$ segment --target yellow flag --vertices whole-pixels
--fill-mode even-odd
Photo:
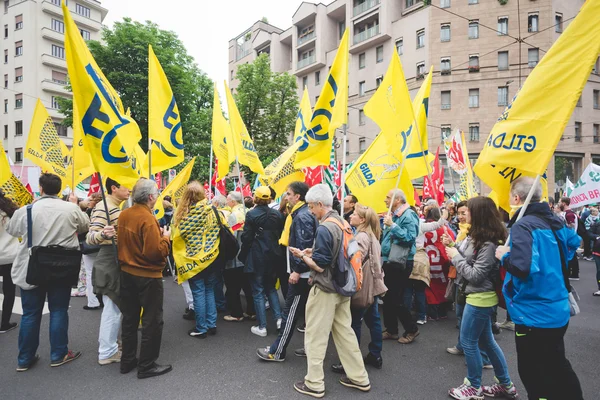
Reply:
[[[2,141],[0,141],[0,153],[1,151],[0,158],[0,186],[9,180],[13,174],[10,165],[7,155],[3,146]]]
[[[223,180],[229,172],[230,165],[235,159],[235,153],[232,147],[233,143],[231,133],[231,127],[223,115],[216,82],[214,85],[214,92],[212,124],[212,133],[211,138],[213,147],[213,151],[218,161],[217,172],[217,181]]]
[[[379,134],[367,150],[348,170],[346,178],[346,184],[352,194],[356,196],[361,204],[372,207],[378,213],[386,212],[388,209],[383,201],[390,190],[395,188],[402,161],[402,155],[400,151],[400,142],[396,142],[393,146],[389,146],[383,132]],[[411,205],[415,205],[414,188],[405,169],[401,176],[399,188],[403,190],[407,198],[407,202]]]
[[[149,136],[152,141],[151,150],[151,156],[147,157],[144,169],[148,171],[148,164],[151,157],[152,174],[157,173],[178,165],[184,160],[183,132],[182,132],[180,115],[175,98],[163,69],[153,50],[149,44],[149,74],[148,91],[149,111],[148,115],[149,131]]]
[[[256,149],[238,110],[235,101],[225,81],[226,96],[229,114],[229,121],[231,128],[231,132],[234,151],[239,163],[248,167],[254,172],[260,174],[264,174],[264,170]]]
[[[488,165],[480,165],[478,160],[473,169],[475,170],[480,179],[486,183],[492,190],[494,197],[492,197],[498,206],[509,212],[511,211],[510,200],[509,202],[510,192],[510,186],[513,181],[522,176],[534,177],[538,174],[533,174],[522,169],[511,167]],[[542,187],[542,199],[548,199],[547,177],[545,171],[540,180]],[[483,176],[488,179],[484,180]]]
[[[333,139],[335,135],[335,130],[342,125],[347,123],[348,103],[348,62],[349,58],[348,47],[348,29],[346,29],[326,81],[321,92],[310,121],[307,127],[306,136],[309,144],[300,149],[297,155],[295,164],[295,168],[312,167],[323,165],[329,165]]]
[[[427,132],[428,110],[432,79],[433,66],[432,66],[427,77],[421,86],[412,104],[415,114],[416,122],[418,130],[413,128],[411,133],[415,135],[409,145],[406,155],[406,168],[411,179],[416,179],[427,175],[432,169],[426,166],[430,166],[435,157],[428,151],[428,137]]]
[[[95,173],[95,169],[89,153],[85,149],[83,141],[83,133],[81,127],[81,125],[77,126],[73,123],[73,144],[71,149],[67,167],[68,185],[75,187],[85,179]],[[75,102],[73,102],[73,121],[79,115],[77,109]]]
[[[600,13],[600,1],[594,0],[584,4],[577,16],[569,25],[531,73],[518,93],[495,124],[474,167],[476,174],[492,189],[497,193],[500,199],[508,197],[510,184],[521,175],[535,176],[544,173],[580,96],[600,51],[600,25],[597,20]]]
[[[147,167],[147,161],[148,157],[147,155],[138,143],[135,147],[133,152],[130,156],[132,163],[132,168],[137,172],[140,177],[150,178],[149,174],[149,170]],[[153,157],[157,153],[153,152]],[[154,166],[154,159],[152,162]],[[156,172],[161,172],[157,170]]]
[[[141,135],[136,122],[131,118],[127,116],[117,92],[112,87],[94,60],[72,18],[67,6],[64,2],[62,6],[66,30],[65,41],[67,65],[73,91],[74,111],[74,129],[81,129],[83,133],[83,142],[85,150],[89,153],[96,170],[105,177],[109,176],[127,187],[133,187],[139,176],[132,167],[132,161],[129,155],[133,153],[135,145],[139,142]]]
[[[307,127],[309,123],[312,116],[312,109],[311,105],[308,91],[305,86],[304,90],[297,116],[294,136],[293,141],[295,142],[301,139],[306,138],[306,143],[305,146],[308,146],[308,139],[306,137]]]
[[[13,174],[11,174],[10,178],[4,183],[0,187],[6,196],[12,200],[20,207],[31,203],[33,199],[30,193],[23,185],[19,179]]]
[[[163,218],[164,214],[163,201],[166,196],[171,196],[172,200],[172,204],[174,204],[180,199],[187,184],[188,184],[195,161],[195,156],[177,175],[167,186],[160,195],[155,205],[154,213],[157,219]]]
[[[495,203],[497,207],[501,208],[508,212],[512,219],[513,214],[512,213],[517,210],[511,207],[509,201],[509,193],[504,194],[500,197],[497,192],[493,191],[488,195]],[[548,190],[547,183],[546,174],[544,174],[540,181],[542,188],[542,201],[548,201]]]
[[[305,175],[302,171],[295,168],[294,165],[298,149],[305,143],[301,138],[300,140],[291,145],[287,150],[278,157],[270,164],[265,169],[265,174],[260,176],[259,180],[262,185],[269,186],[274,189],[278,197],[283,194],[290,183],[297,181],[304,181]]]
[[[38,98],[34,113],[26,146],[25,157],[29,159],[41,168],[42,172],[49,172],[61,177],[63,190],[69,183],[67,170],[65,166],[65,162],[69,156],[69,150],[59,137],[53,122],[46,109]]]

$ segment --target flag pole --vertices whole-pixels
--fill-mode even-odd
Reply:
[[[152,140],[148,133],[148,154],[149,172],[149,179],[150,179],[154,180],[152,174],[152,157],[151,153],[152,145]]]
[[[105,194],[103,179],[99,171],[98,174],[98,178],[100,187],[100,191],[102,195],[102,199],[106,216],[107,224],[106,226],[109,226],[111,221],[106,198],[106,192]],[[115,265],[119,266],[117,249],[114,235],[111,239],[114,256]]]
[[[72,170],[72,178],[71,182],[72,184],[72,188],[71,190],[74,194],[75,184],[75,177],[74,158],[73,149],[72,152],[71,156]]]
[[[245,216],[247,211],[246,209],[243,192],[243,189],[241,185],[241,171],[238,158],[236,155],[236,166],[238,170],[238,186],[240,190],[240,194],[242,195],[242,202],[244,213]]]
[[[530,203],[535,189],[538,184],[539,184],[541,179],[541,175],[539,174],[538,174],[535,179],[531,188],[524,202],[519,211],[519,213],[515,222],[520,220],[524,215],[526,210]],[[507,247],[510,243],[511,236],[509,234],[506,241],[506,242]]]
[[[344,199],[345,177],[345,166],[346,162],[347,130],[347,124],[344,124],[343,129],[342,155],[341,176],[341,180],[340,187],[342,200],[341,203],[341,215],[342,219],[344,215]]]
[[[209,183],[209,194],[212,194],[212,179],[213,171],[212,173],[213,167],[213,146],[212,141],[211,139],[210,153],[209,172],[209,179],[208,177]]]

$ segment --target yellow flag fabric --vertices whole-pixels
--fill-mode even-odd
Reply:
[[[518,93],[500,117],[491,132],[474,168],[475,173],[491,188],[497,193],[500,199],[507,198],[511,182],[522,175],[534,176],[544,173],[580,96],[600,51],[600,25],[597,20],[600,13],[600,0],[593,0],[584,4],[577,16],[569,25],[531,73]]]
[[[231,133],[231,127],[223,115],[217,87],[215,82],[214,87],[213,114],[212,117],[212,133],[211,138],[213,147],[213,151],[218,161],[217,172],[217,181],[219,181],[226,177],[229,172],[231,163],[235,161],[235,152],[233,148],[233,143]]]
[[[428,119],[428,109],[432,80],[433,66],[431,66],[429,73],[412,103],[418,130],[413,128],[411,133],[415,135],[410,143],[406,156],[406,168],[411,179],[415,179],[428,175],[428,170],[427,165],[431,165],[435,157],[429,152],[428,145],[427,123]]]
[[[164,214],[163,201],[166,196],[171,196],[172,200],[172,204],[176,204],[176,201],[180,199],[187,184],[188,184],[195,161],[195,156],[177,175],[167,186],[160,195],[155,205],[154,213],[157,219],[163,218]]]
[[[264,174],[264,170],[256,149],[238,110],[234,99],[225,81],[226,94],[229,116],[229,121],[231,129],[232,142],[234,151],[239,163],[248,167],[254,172],[260,174]]]
[[[330,165],[330,157],[335,130],[342,125],[347,123],[348,103],[348,65],[349,55],[348,48],[349,34],[347,28],[341,40],[327,79],[324,85],[307,128],[306,137],[308,144],[299,149],[295,164],[295,168],[326,166]]]
[[[0,186],[0,189],[4,192],[5,196],[11,199],[20,207],[31,203],[33,199],[30,193],[23,185],[19,179],[13,174],[11,174],[10,178]]]
[[[297,116],[293,142],[295,142],[301,139],[306,138],[306,143],[305,146],[308,146],[308,139],[306,135],[308,125],[312,116],[312,107],[310,101],[309,94],[307,89],[305,86],[304,90]]]
[[[71,149],[67,167],[68,180],[68,184],[75,187],[85,179],[95,173],[95,169],[89,154],[84,147],[81,125],[77,126],[73,123],[73,144]],[[79,116],[75,102],[73,102],[73,117],[75,121],[77,115]]]
[[[132,168],[137,172],[140,177],[150,178],[147,160],[147,155],[138,143],[136,145],[133,152],[130,156],[132,163]],[[153,152],[153,158],[156,153],[157,152]],[[160,170],[156,170],[156,172],[160,172]],[[154,166],[154,159],[152,162]]]
[[[372,207],[378,214],[388,210],[384,202],[387,193],[396,186],[397,179],[402,161],[402,155],[400,151],[400,142],[396,142],[393,146],[389,146],[384,135],[380,133],[366,151],[348,170],[346,178],[346,184],[352,194],[356,196],[361,204]],[[411,205],[415,205],[414,188],[405,168],[400,180],[399,188],[403,190],[407,198],[407,202]]]
[[[83,142],[85,150],[89,153],[96,170],[104,176],[109,176],[128,187],[133,187],[139,176],[132,167],[132,161],[129,155],[133,153],[135,145],[139,142],[141,135],[136,122],[126,114],[118,94],[110,84],[94,60],[70,14],[67,5],[63,3],[64,22],[66,27],[65,40],[67,66],[73,91],[74,111],[74,129],[81,129],[83,133]]]
[[[293,182],[298,181],[304,181],[306,175],[300,170],[295,168],[294,165],[298,149],[304,144],[304,140],[300,140],[294,143],[289,148],[266,167],[264,175],[260,175],[259,180],[262,185],[269,186],[274,189],[278,197],[285,193],[288,185]]]
[[[180,115],[175,98],[165,73],[150,44],[149,46],[148,107],[148,125],[149,136],[152,141],[151,154],[146,160],[144,169],[148,170],[148,164],[150,159],[153,174],[175,167],[184,161],[184,153],[183,136]]]
[[[175,229],[173,237],[173,253],[177,269],[178,284],[181,284],[201,272],[213,263],[219,253],[219,247],[220,241],[219,232],[220,226],[212,207],[206,198],[195,205],[191,207],[187,216]]]
[[[34,113],[28,138],[25,151],[25,157],[29,159],[41,168],[42,172],[49,172],[61,177],[63,190],[69,183],[67,180],[67,170],[65,166],[65,162],[69,156],[69,150],[59,137],[53,122],[42,102],[38,99]]]
[[[507,167],[503,167],[497,170],[494,166],[490,166],[483,169],[483,173],[496,179],[490,182],[497,187],[501,188],[503,191],[492,190],[489,196],[496,204],[499,207],[510,213],[511,209],[509,198],[510,196],[510,183],[519,177],[526,176],[535,177],[535,175],[530,174],[522,170]],[[540,182],[542,187],[542,201],[548,201],[548,189],[546,172],[544,173],[541,178]],[[506,181],[510,182],[504,189],[504,186]],[[489,186],[493,188],[488,182],[484,182]]]
[[[2,141],[0,141],[0,153],[1,151],[0,158],[0,185],[2,185],[10,179],[13,174],[11,170],[9,161],[3,145]]]

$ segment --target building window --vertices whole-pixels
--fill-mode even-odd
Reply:
[[[320,85],[320,71],[316,71],[315,74],[315,84],[316,86]]]
[[[318,96],[315,96],[315,104],[318,102],[320,95],[316,95]]]
[[[442,125],[441,128],[441,142],[443,143],[445,139],[447,139],[451,134],[451,127],[448,125]]]
[[[498,106],[507,106],[508,104],[508,86],[504,86],[502,87],[498,87]]]
[[[234,70],[231,70],[230,73],[230,80],[233,81],[234,79]]]
[[[600,74],[600,57],[599,57],[594,64],[592,69],[592,73],[595,74]]]
[[[4,88],[8,88],[8,74],[5,74],[4,77]]]
[[[55,109],[59,109],[59,103],[58,101],[59,97],[57,96],[52,96],[51,100],[52,104],[52,108]]]
[[[4,112],[5,114],[8,113],[8,99],[4,99]]]
[[[52,73],[52,80],[55,84],[56,83],[63,85],[66,85],[67,83],[67,74],[63,72],[53,70]]]
[[[539,49],[535,48],[532,48],[528,49],[528,67],[533,68],[538,64],[539,60]]]
[[[451,29],[450,24],[442,24],[441,27],[441,31],[440,35],[441,39],[441,42],[449,42],[451,39]]]
[[[348,156],[350,155],[350,143],[349,139],[346,139],[346,152],[345,150],[346,156]]]
[[[421,62],[416,65],[416,79],[422,79],[424,78],[425,70],[425,63],[423,62]]]
[[[364,110],[360,109],[362,110],[359,110],[359,125],[365,125],[366,121],[365,122],[365,117]]]
[[[380,88],[379,87],[381,84],[383,80],[383,76],[378,76],[376,79],[376,88]]]
[[[447,91],[441,91],[441,108],[442,110],[446,110],[451,109],[451,91],[449,90]]]
[[[8,125],[4,125],[4,139],[8,139]]]
[[[479,63],[479,56],[477,55],[470,55],[469,58],[469,64],[468,69],[470,73],[473,72],[479,72],[480,68]]]
[[[451,61],[449,57],[447,57],[441,59],[441,74],[444,75],[450,75],[451,73]]]
[[[15,109],[21,109],[23,106],[23,95],[21,94],[16,94],[15,97]]]
[[[594,143],[600,143],[600,125],[598,124],[594,124],[593,127],[593,137]],[[5,137],[7,136],[7,132],[5,131]],[[5,130],[7,128],[7,126],[5,126]]]
[[[575,141],[577,142],[581,142],[582,140],[582,123],[580,122],[575,122]]]
[[[451,3],[451,1],[449,0],[440,0],[440,8],[449,8]]]
[[[307,75],[306,77],[305,75],[302,79],[302,86],[303,88],[307,87],[308,79]]]
[[[4,37],[5,39],[9,37],[8,36],[9,30],[8,25],[4,25]]]
[[[23,122],[21,121],[15,121],[15,136],[22,136],[23,134]]]
[[[346,28],[345,20],[341,22],[340,21],[338,25],[339,29],[339,39],[341,40],[345,32]]]
[[[363,154],[366,150],[366,138],[362,137],[359,140],[359,154]]]
[[[538,32],[539,28],[539,16],[536,12],[535,14],[529,14],[528,19],[528,32]]]
[[[418,0],[406,0],[406,8],[413,6],[416,2]]]
[[[362,97],[365,95],[365,81],[361,81],[360,83],[359,81],[359,96]]]
[[[84,6],[79,4],[76,4],[75,11],[78,14],[85,17],[90,18],[90,12],[91,14],[90,8]]]
[[[469,108],[478,108],[479,106],[479,89],[469,89]]]
[[[470,124],[469,127],[469,133],[470,141],[474,142],[478,142],[479,140],[479,124]]]
[[[90,40],[91,36],[90,37],[90,32],[82,29],[79,29],[81,35],[84,40]]]
[[[563,29],[563,17],[562,13],[556,13],[555,16],[555,32],[560,33],[562,33]]]
[[[422,48],[425,46],[425,31],[426,30],[422,29],[418,31],[417,32],[417,49]]]
[[[64,24],[62,21],[54,19],[52,19],[52,30],[53,30],[60,33],[64,33]]]
[[[8,51],[6,48],[4,51],[4,62],[5,64],[8,63]]]
[[[361,69],[365,68],[366,64],[366,57],[365,53],[361,53],[360,55],[359,53],[359,69]]]
[[[581,94],[576,104],[576,107],[582,107],[582,96]]]
[[[468,4],[470,5],[474,4],[478,4],[479,2],[479,0],[468,0]]]
[[[52,0],[52,4],[53,4],[60,7],[61,5],[61,0]]]
[[[24,162],[23,161],[23,152],[22,148],[16,148],[15,151],[15,162],[20,163]]]
[[[507,35],[508,33],[508,17],[502,17],[498,18],[498,26],[497,31],[498,35]]]
[[[5,14],[8,13],[9,1],[10,0],[4,0],[4,12]]]
[[[384,57],[383,48],[383,44],[382,46],[378,46],[376,49],[376,63],[380,63],[383,62]]]
[[[593,108],[596,109],[600,109],[600,90],[593,90]]]
[[[469,24],[468,33],[469,39],[475,39],[479,38],[479,22],[477,21],[470,21]]]
[[[65,59],[65,48],[57,45],[52,45],[52,56],[62,59]]]
[[[22,41],[19,41],[15,42],[15,55],[17,56],[21,56],[23,53],[23,43]]]
[[[498,52],[498,70],[508,70],[509,68],[508,51],[502,51]]]
[[[398,55],[402,55],[403,53],[403,39],[401,38],[396,41],[396,48]]]
[[[19,30],[23,28],[23,16],[21,15],[17,15],[15,18],[15,30]]]
[[[15,68],[15,82],[22,82],[23,80],[23,68],[21,67],[17,67],[19,68]]]
[[[67,137],[67,127],[63,125],[58,121],[53,121],[55,127],[57,132],[58,136],[65,137]]]

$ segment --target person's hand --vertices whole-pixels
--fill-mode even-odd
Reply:
[[[292,247],[288,247],[288,248],[290,252],[294,257],[300,258],[306,253],[304,253],[300,250],[298,248]]]
[[[449,214],[447,209],[443,209],[441,210],[442,212],[442,218],[446,220],[450,219],[449,218]]]
[[[498,260],[501,260],[504,255],[510,251],[510,247],[508,246],[498,246],[496,250],[495,255]]]
[[[71,202],[75,204],[78,204],[78,199],[76,195],[72,192],[71,192],[69,196],[69,202]]]
[[[106,238],[107,239],[112,239],[114,236],[115,238],[116,232],[114,226],[105,226],[102,231],[102,236]]]
[[[292,272],[289,277],[288,282],[290,284],[297,284],[300,278],[300,274],[296,273],[297,272]]]
[[[455,248],[449,247],[445,247],[447,257],[450,259],[454,258],[455,256],[459,254],[458,250]]]
[[[441,240],[445,247],[446,246],[450,246],[453,242],[450,236],[446,233],[445,233],[441,236]]]
[[[391,215],[387,214],[384,218],[383,223],[388,227],[390,227],[393,223],[393,221]]]
[[[170,239],[171,235],[171,230],[169,225],[168,225],[163,228],[162,233],[163,237]]]
[[[312,257],[313,253],[313,249],[311,248],[307,248],[303,250],[305,256],[306,255],[308,257]]]

